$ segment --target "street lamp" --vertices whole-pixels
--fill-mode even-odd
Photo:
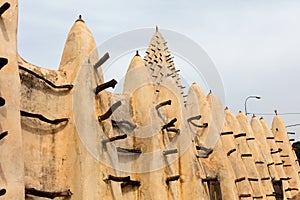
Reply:
[[[245,105],[245,111],[246,117],[249,113],[247,111],[247,100],[251,98],[256,99],[261,99],[261,96],[248,96],[245,100],[244,107]]]

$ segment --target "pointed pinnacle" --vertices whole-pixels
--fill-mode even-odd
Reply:
[[[140,56],[138,50],[136,50],[136,55],[134,56]]]
[[[156,32],[158,32],[158,26],[156,24]]]
[[[82,15],[79,15],[79,18],[75,21],[78,22],[79,21],[84,22],[83,18],[82,20]]]

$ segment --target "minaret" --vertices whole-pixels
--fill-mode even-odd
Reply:
[[[95,64],[98,60],[98,53],[97,53],[95,41],[91,32],[80,15],[78,19],[75,22],[68,34],[64,49],[60,63],[59,70],[64,70],[68,75],[68,79],[70,83],[75,79],[80,66],[82,66],[85,62],[89,61],[91,64]],[[101,77],[100,78],[100,83],[104,82],[103,81],[103,76],[101,71],[100,73]]]
[[[261,150],[259,145],[256,139],[251,126],[248,120],[246,115],[241,112],[236,116],[242,131],[246,133],[246,140],[249,147],[251,151],[254,162],[255,160],[255,165],[257,169],[260,179],[258,180],[261,184],[261,190],[262,190],[264,194],[262,195],[265,197],[272,195],[274,191],[271,178],[268,169],[267,163],[265,162],[264,155],[263,151]]]
[[[173,90],[182,100],[183,92],[183,87],[181,84],[180,77],[178,73],[181,70],[176,70],[172,55],[168,48],[167,43],[164,39],[162,35],[158,30],[158,27],[156,27],[156,31],[152,37],[144,59],[146,68],[148,69],[151,75],[153,83],[155,83],[156,87],[158,90],[163,87],[167,87]]]
[[[293,150],[291,145],[290,144],[289,138],[286,130],[285,125],[280,117],[281,116],[276,115],[273,119],[272,124],[272,131],[274,135],[276,142],[281,150],[280,152],[280,156],[283,162],[283,167],[286,174],[290,179],[289,182],[289,186],[288,190],[290,191],[292,196],[296,195],[299,191],[300,180],[299,179],[299,172],[300,170],[299,165],[296,160],[295,152]]]

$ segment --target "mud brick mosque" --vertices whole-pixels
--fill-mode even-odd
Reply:
[[[68,35],[58,70],[49,70],[26,62],[18,53],[17,44],[18,0],[0,0],[0,176],[0,199],[15,200],[23,199],[34,200],[54,199],[87,200],[105,199],[130,200],[187,200],[202,199],[206,200],[295,199],[300,190],[299,165],[291,145],[285,125],[279,115],[275,116],[270,127],[264,119],[253,116],[249,121],[244,113],[233,114],[228,108],[224,108],[214,93],[205,94],[197,83],[189,86],[187,97],[182,95],[183,88],[169,49],[159,30],[154,30],[147,51],[134,53],[126,74],[122,95],[109,92],[108,88],[114,88],[118,80],[104,80],[101,66],[109,57],[109,52],[95,52],[96,45],[91,32],[81,17],[75,21]],[[208,145],[212,139],[216,139],[213,145]],[[145,54],[144,59],[138,54]]]

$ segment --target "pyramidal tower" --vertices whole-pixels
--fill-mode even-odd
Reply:
[[[161,88],[161,85],[168,85],[168,87],[175,86],[177,87],[172,87],[173,91],[177,93],[180,100],[183,95],[183,88],[184,88],[181,84],[180,76],[178,72],[181,71],[176,69],[174,62],[174,56],[173,58],[170,51],[168,48],[167,43],[159,31],[156,25],[156,30],[154,34],[151,39],[149,47],[146,51],[146,55],[144,59],[145,65],[149,71],[151,75],[152,80],[155,84],[158,90]]]

